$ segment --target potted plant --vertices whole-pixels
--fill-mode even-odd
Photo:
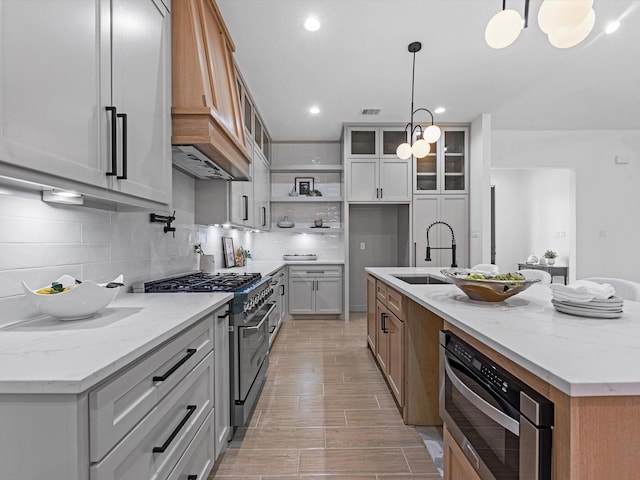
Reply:
[[[547,265],[551,265],[550,266],[555,264],[555,258],[557,257],[557,253],[552,250],[547,250],[544,254],[543,256],[546,260]]]
[[[245,266],[248,259],[252,258],[251,252],[243,247],[239,246],[236,251],[236,262],[237,266]]]

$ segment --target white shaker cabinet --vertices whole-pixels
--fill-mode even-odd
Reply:
[[[160,0],[105,0],[93,1],[3,0],[0,10],[0,112],[0,174],[57,187],[74,189],[86,194],[118,202],[147,205],[169,203],[171,199],[170,102],[170,33],[169,12]]]
[[[347,198],[348,202],[363,202],[367,203],[378,202],[396,203],[401,202],[411,202],[411,165],[410,160],[390,159],[346,159],[346,166],[348,173]]]
[[[353,203],[410,203],[412,188],[411,181],[411,159],[403,160],[398,158],[395,152],[398,145],[406,141],[407,132],[402,128],[390,126],[384,127],[352,126],[346,128],[345,141],[345,160],[347,201]]]
[[[254,148],[253,161],[253,188],[254,200],[253,204],[254,212],[254,219],[253,226],[263,230],[268,230],[270,227],[270,178],[269,166],[263,152],[256,147]]]
[[[293,315],[300,314],[343,314],[342,289],[343,282],[342,275],[342,266],[336,265],[289,266],[289,314]]]

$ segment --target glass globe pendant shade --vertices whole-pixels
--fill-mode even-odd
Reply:
[[[488,23],[485,30],[485,38],[486,42],[491,48],[498,49],[504,48],[512,44],[518,37],[523,28],[522,18],[517,11],[510,9],[505,9],[494,15]]]
[[[440,138],[441,134],[441,129],[436,125],[431,125],[425,129],[423,133],[423,136],[424,140],[431,144],[432,143],[434,143]]]
[[[396,154],[399,158],[405,160],[411,157],[412,153],[412,147],[407,143],[402,143],[397,147]]]
[[[577,28],[586,18],[593,5],[593,0],[544,0],[538,12],[538,23],[542,31],[549,35],[560,34],[562,30]]]
[[[592,8],[584,20],[577,27],[561,29],[553,33],[548,36],[550,43],[557,48],[570,48],[582,42],[589,34],[592,30],[595,24],[595,12]]]
[[[423,139],[419,139],[413,144],[411,148],[413,155],[417,158],[422,158],[426,156],[430,151],[430,146],[427,141]]]

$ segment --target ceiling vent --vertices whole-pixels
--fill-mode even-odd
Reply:
[[[378,108],[366,108],[361,110],[361,115],[377,115],[380,113],[380,109]]]

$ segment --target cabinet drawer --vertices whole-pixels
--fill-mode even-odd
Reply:
[[[207,317],[157,350],[140,362],[89,394],[90,461],[97,462],[158,403],[170,391],[179,383],[181,379],[213,349],[213,321]]]
[[[213,405],[213,352],[210,352],[154,409],[100,462],[90,467],[90,480],[165,480],[175,466],[207,416],[211,413]]]
[[[215,460],[214,456],[215,446],[214,421],[214,413],[211,412],[187,449],[170,474],[167,480],[182,480],[192,478],[206,480],[209,473],[213,467]]]
[[[403,322],[405,318],[406,301],[404,296],[392,288],[387,286],[386,291],[386,305],[389,311],[393,313]]]
[[[342,276],[342,266],[336,265],[311,265],[307,266],[289,266],[289,275],[295,277],[337,277]]]
[[[387,300],[387,285],[380,281],[376,281],[376,298],[379,300],[384,304],[386,304]]]

